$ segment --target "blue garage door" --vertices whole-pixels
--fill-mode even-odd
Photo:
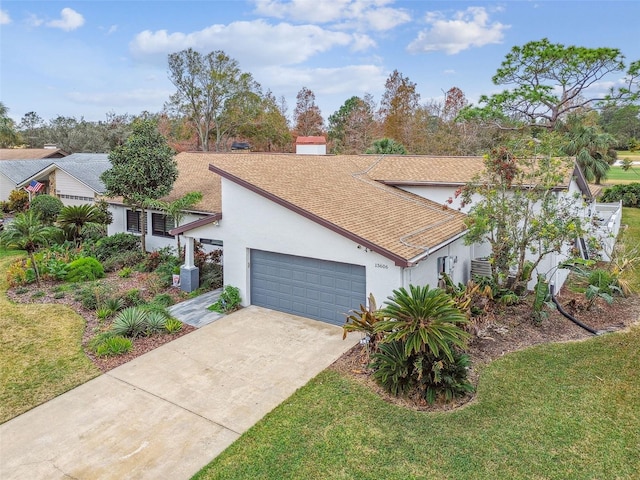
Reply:
[[[361,304],[365,304],[365,267],[349,264],[256,250],[252,250],[250,263],[251,295],[251,304],[306,317],[342,326],[346,320],[345,313],[352,309],[358,309]]]

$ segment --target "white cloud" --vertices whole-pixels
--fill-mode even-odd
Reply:
[[[298,22],[304,22],[314,24],[325,24],[332,23],[339,27],[360,30],[372,29],[379,31],[385,31],[407,22],[411,19],[408,13],[404,10],[385,6],[393,3],[393,0],[291,0],[287,1],[279,0],[254,0],[256,5],[255,14]]]
[[[445,69],[443,72],[443,74],[448,75],[452,75],[456,73],[457,72],[453,69]]]
[[[49,21],[46,25],[53,28],[59,28],[65,31],[71,31],[76,29],[82,26],[85,22],[84,18],[81,14],[70,8],[64,8],[61,12],[61,18],[56,20]]]
[[[286,23],[271,25],[262,20],[234,22],[228,25],[217,24],[195,32],[187,33],[178,32],[170,33],[165,30],[152,31],[148,30],[138,33],[130,45],[131,51],[138,56],[151,56],[164,55],[188,48],[193,48],[199,51],[223,50],[232,57],[242,59],[244,68],[248,68],[243,63],[251,65],[267,65],[275,63],[286,65],[300,63],[317,54],[327,51],[336,46],[350,48],[355,51],[361,51],[374,45],[374,41],[365,35],[331,31],[312,25],[304,25],[296,26]]]
[[[426,21],[432,28],[420,32],[417,38],[408,45],[407,49],[411,52],[423,52],[442,51],[451,55],[473,47],[479,47],[489,44],[500,43],[504,36],[504,31],[510,27],[497,22],[489,23],[489,15],[484,7],[470,7],[465,10],[456,12],[452,19],[446,19],[438,12],[431,12],[427,14]]]
[[[31,27],[38,27],[40,26],[45,22],[34,14],[30,14],[26,19],[26,24]]]
[[[173,92],[169,90],[159,89],[133,89],[131,90],[123,90],[98,92],[83,92],[75,91],[66,93],[65,96],[69,101],[83,105],[93,105],[107,108],[129,108],[141,106],[140,108],[145,108],[146,105],[155,104],[161,107]]]
[[[116,24],[110,26],[107,32],[107,35],[110,35],[116,32],[118,28],[118,25],[114,25]]]
[[[11,19],[8,12],[5,10],[0,10],[0,25],[8,24],[11,23]]]

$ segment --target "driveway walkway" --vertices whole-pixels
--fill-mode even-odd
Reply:
[[[218,320],[115,369],[0,426],[0,479],[155,479],[188,479],[266,414],[357,342],[353,335],[343,342],[341,328],[257,307],[248,307]]]

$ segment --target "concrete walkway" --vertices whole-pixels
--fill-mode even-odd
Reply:
[[[188,479],[221,452],[261,418],[330,364],[358,341],[354,335],[343,341],[341,328],[315,321],[257,307],[248,307],[229,315],[131,361],[0,426],[0,479],[70,479],[86,480],[103,479]]]

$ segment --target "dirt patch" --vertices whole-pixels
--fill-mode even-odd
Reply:
[[[98,319],[96,311],[84,307],[81,300],[77,299],[78,291],[87,286],[82,284],[75,285],[58,282],[44,281],[40,285],[34,284],[7,289],[7,297],[17,303],[49,304],[53,303],[67,305],[85,319],[86,323],[82,341],[85,353],[98,368],[104,373],[158,347],[195,330],[192,326],[184,324],[180,331],[172,334],[156,334],[151,336],[138,338],[133,341],[133,349],[128,354],[110,357],[96,357],[88,348],[88,343],[96,334],[109,328],[111,322]],[[129,278],[121,278],[115,273],[111,273],[97,282],[114,298],[123,297],[127,292],[136,289],[144,300],[149,301],[157,294],[166,294],[170,295],[174,303],[187,299],[187,295],[178,288],[159,288],[157,278],[154,274],[133,272]],[[69,290],[60,291],[61,286],[69,287]]]
[[[475,325],[475,333],[469,345],[468,353],[472,361],[470,379],[475,388],[482,367],[505,354],[531,346],[544,343],[574,341],[590,338],[592,334],[573,323],[555,310],[549,312],[549,318],[538,324],[532,320],[529,307],[526,302],[488,315]],[[618,297],[610,306],[600,299],[588,310],[583,294],[575,294],[564,288],[558,298],[561,304],[580,321],[598,331],[616,331],[624,329],[640,321],[640,296]],[[449,403],[437,403],[429,406],[422,398],[415,397],[399,398],[388,394],[371,378],[371,371],[368,367],[369,359],[364,346],[356,345],[333,364],[330,368],[346,375],[369,388],[389,403],[420,411],[445,411],[455,409],[468,403],[474,399],[475,395],[471,394]]]

